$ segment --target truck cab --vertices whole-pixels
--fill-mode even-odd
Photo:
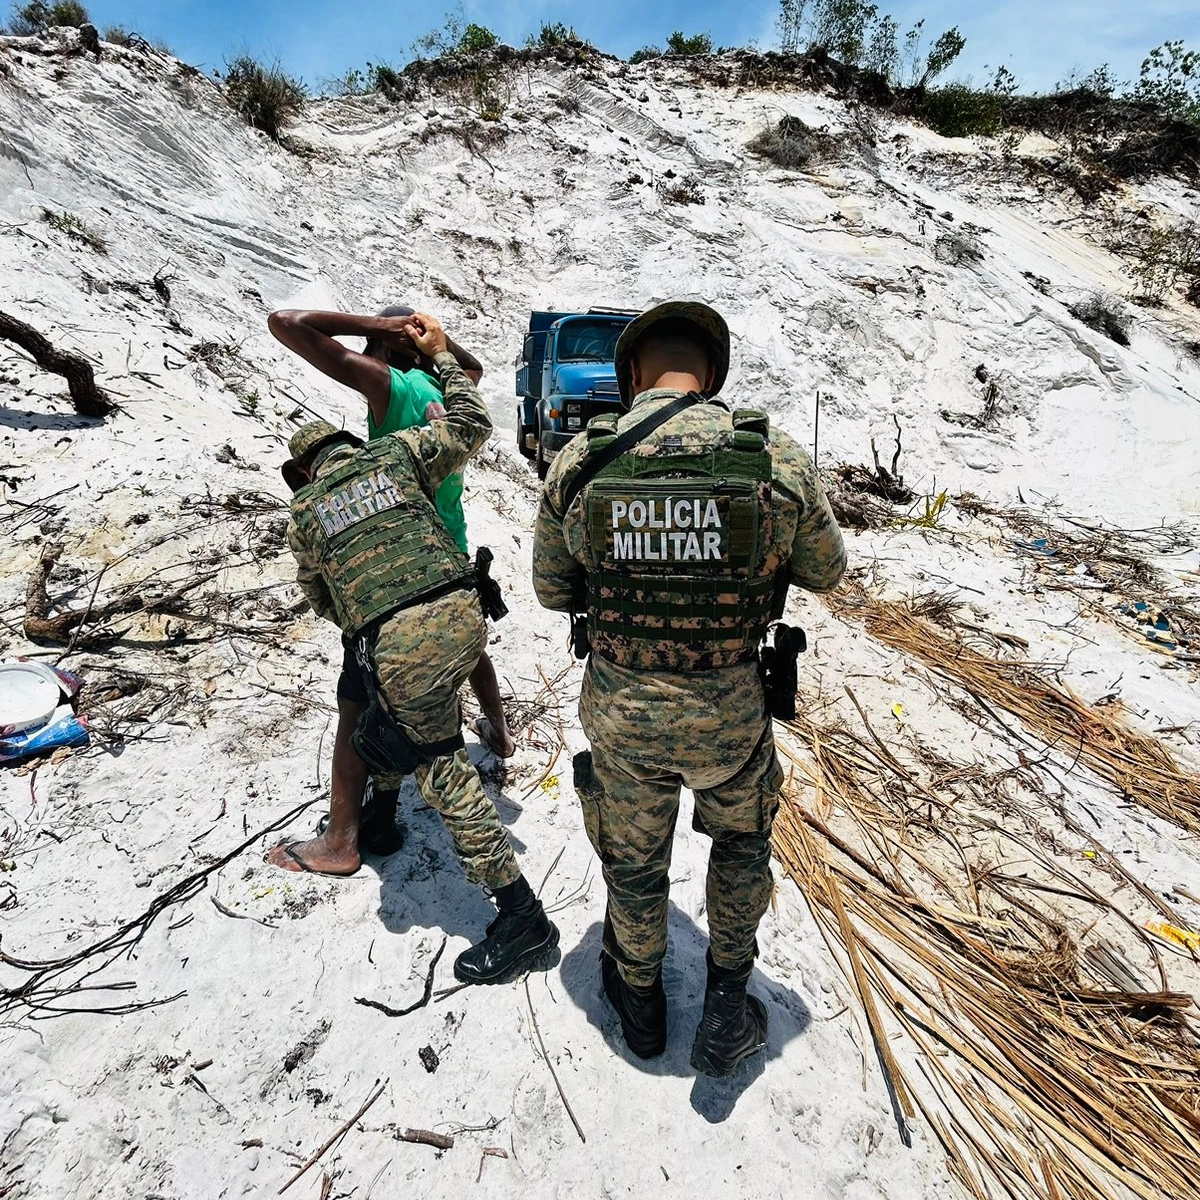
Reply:
[[[545,477],[553,457],[598,413],[620,410],[614,362],[616,342],[624,328],[637,315],[635,311],[593,307],[579,313],[532,312],[516,377],[517,408],[516,421],[518,450],[535,461],[539,479]]]

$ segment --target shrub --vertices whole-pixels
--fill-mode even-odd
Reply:
[[[225,80],[226,95],[233,109],[252,127],[261,130],[278,143],[283,125],[302,111],[306,96],[304,85],[283,72],[277,63],[265,66],[249,55],[242,55],[227,65]]]
[[[1131,316],[1126,308],[1116,297],[1097,292],[1077,303],[1068,307],[1068,312],[1079,321],[1093,329],[1104,334],[1119,345],[1126,346],[1130,344],[1129,332]]]
[[[984,255],[982,247],[973,237],[961,232],[949,232],[941,235],[936,239],[934,247],[934,257],[941,263],[954,266],[969,266],[982,261]]]
[[[405,94],[404,80],[400,72],[388,64],[374,64],[368,63],[369,83],[369,90],[378,91],[391,101],[398,101],[404,98]]]
[[[1165,114],[1190,123],[1200,123],[1200,52],[1186,49],[1183,40],[1165,43],[1151,51],[1141,66],[1139,83],[1132,94],[1138,99],[1152,104]]]
[[[685,56],[708,55],[712,53],[713,46],[711,37],[706,34],[700,34],[687,37],[680,31],[676,31],[669,36],[666,43],[666,53],[670,56]]]
[[[581,40],[573,27],[569,27],[560,22],[542,24],[537,35],[530,35],[526,40],[526,47],[533,48],[551,49],[574,44],[580,44]]]
[[[750,151],[787,169],[802,169],[836,157],[839,147],[838,140],[823,130],[814,130],[796,117],[786,115],[773,127],[766,128],[747,145]]]
[[[78,0],[59,0],[55,3],[48,3],[43,0],[33,0],[22,5],[14,4],[9,29],[16,36],[29,36],[44,32],[47,28],[61,26],[79,27],[90,20],[87,10]]]
[[[1000,101],[994,92],[976,90],[963,83],[953,83],[941,88],[928,92],[920,103],[918,111],[921,118],[938,133],[946,137],[993,136],[1000,131],[1002,113]]]
[[[705,203],[701,181],[696,175],[690,175],[677,178],[672,174],[657,184],[656,190],[664,202],[682,205]]]
[[[644,46],[632,54],[629,59],[630,64],[636,64],[650,60],[663,57],[663,52],[656,47],[652,46]]]
[[[78,215],[64,211],[57,212],[44,207],[41,214],[43,219],[50,227],[72,239],[88,246],[99,254],[106,254],[108,249],[106,240],[87,225]]]
[[[475,23],[470,23],[465,27],[458,41],[457,50],[464,54],[474,54],[484,52],[494,48],[498,45],[499,39],[490,29]]]
[[[1161,305],[1168,291],[1186,282],[1189,292],[1200,280],[1200,223],[1190,220],[1173,226],[1152,226],[1128,236],[1124,244],[1132,246],[1133,263],[1129,269],[1136,282],[1135,301],[1152,306]]]

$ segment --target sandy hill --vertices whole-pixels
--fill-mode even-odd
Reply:
[[[102,423],[75,415],[60,380],[5,343],[0,368],[2,656],[36,653],[83,675],[91,748],[0,779],[0,1197],[272,1195],[384,1083],[378,1102],[292,1191],[309,1196],[679,1196],[952,1197],[1006,1137],[1039,1171],[992,1163],[1013,1196],[1159,1195],[1129,1149],[1120,1118],[1106,1115],[1086,1152],[1037,1114],[1069,1107],[1056,1091],[1033,1113],[991,1075],[883,1000],[909,978],[908,1010],[983,1034],[948,972],[887,940],[912,917],[966,931],[959,956],[997,939],[991,966],[1028,961],[1012,1010],[1058,989],[1161,993],[1158,1023],[1187,1045],[1185,1008],[1200,983],[1194,953],[1143,932],[1147,920],[1200,929],[1197,561],[1200,319],[1180,300],[1133,312],[1125,347],[1068,311],[1094,293],[1129,293],[1121,230],[1194,212],[1195,194],[1169,179],[1120,189],[1092,207],[985,146],[878,118],[815,91],[714,87],[666,66],[528,64],[506,72],[502,119],[487,123],[444,86],[403,107],[376,97],[313,101],[283,149],[234,118],[215,83],[160,55],[108,48],[97,62],[61,36],[0,40],[0,263],[4,310],[89,360],[120,411]],[[853,580],[830,606],[793,596],[812,648],[801,664],[802,720],[790,731],[792,815],[753,987],[769,1001],[773,1031],[765,1060],[727,1084],[695,1079],[686,1061],[703,994],[705,840],[681,817],[673,874],[670,1049],[650,1066],[628,1057],[597,989],[602,890],[570,784],[578,679],[562,619],[539,611],[528,580],[536,478],[514,449],[512,369],[530,307],[645,304],[680,295],[713,302],[735,331],[729,392],[811,445],[820,392],[819,465],[891,463],[898,428],[909,502],[892,508],[868,493],[873,529],[848,533]],[[390,301],[429,307],[482,362],[497,433],[467,475],[471,540],[493,547],[511,611],[491,639],[522,747],[506,769],[471,745],[526,866],[564,931],[561,967],[507,988],[447,994],[452,957],[482,930],[489,908],[461,878],[438,820],[405,789],[406,848],[343,882],[280,874],[261,862],[262,848],[315,822],[327,787],[337,635],[303,610],[283,539],[285,438],[312,413],[361,426],[362,400],[327,384],[269,338],[265,315],[281,305],[371,310]],[[810,171],[785,171],[747,151],[748,141],[787,115],[831,132],[839,153]],[[28,579],[49,571],[50,613],[89,610],[68,645],[34,646],[23,635]],[[1187,1157],[1187,1077],[1158,1093],[1164,1170]],[[949,644],[1004,665],[1009,708],[964,668]],[[1064,727],[1048,696],[1069,690],[1101,725]],[[408,1126],[455,1135],[449,1152],[394,1140]],[[420,999],[429,975],[435,1001],[400,1019],[355,1003],[361,997],[402,1008]],[[886,1031],[884,1062],[920,1103],[887,1088],[871,1027]],[[1107,1035],[1139,1037],[1143,1025],[1120,1009]],[[1116,1076],[1092,1040],[1091,1078]],[[817,825],[879,873],[851,866]],[[835,918],[839,885],[857,958]],[[543,1045],[586,1141],[563,1108]],[[1015,1033],[1008,1061],[1035,1044]]]

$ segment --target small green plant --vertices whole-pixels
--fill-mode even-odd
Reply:
[[[636,64],[663,57],[663,52],[658,48],[654,46],[644,46],[632,54],[629,59],[630,64]]]
[[[279,141],[284,124],[301,113],[306,97],[305,87],[301,82],[285,74],[277,63],[265,66],[249,55],[241,55],[228,64],[225,77],[225,91],[231,106],[249,125],[267,134],[272,140]]]
[[[108,248],[106,240],[99,234],[93,230],[78,215],[65,211],[59,212],[46,208],[42,208],[42,219],[52,228],[71,239],[86,245],[99,254],[106,254]]]
[[[713,49],[712,38],[706,34],[699,34],[690,36],[685,36],[682,31],[675,31],[668,38],[666,42],[666,52],[668,56],[684,57],[711,54]]]
[[[340,76],[323,79],[318,87],[322,94],[336,96],[360,96],[368,94],[372,90],[369,73],[370,63],[367,71],[351,68]]]
[[[253,415],[258,412],[261,402],[261,398],[258,390],[252,390],[238,394],[239,403],[242,409],[249,415]]]
[[[939,528],[942,515],[948,501],[948,492],[944,490],[934,496],[928,495],[924,497],[924,511],[918,516],[911,515],[895,518],[894,523],[901,526],[930,530]]]

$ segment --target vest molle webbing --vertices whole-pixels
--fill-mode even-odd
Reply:
[[[651,434],[642,445],[654,446],[653,454],[624,454],[601,470],[587,488],[589,615],[588,630],[593,650],[622,665],[638,668],[686,671],[723,667],[752,659],[771,619],[775,579],[765,566],[773,536],[770,519],[771,454],[766,443],[766,414],[744,409],[733,414],[732,427],[714,431],[712,448],[685,452],[672,446],[680,440]],[[596,417],[588,427],[589,454],[603,447],[613,436],[614,423]]]
[[[403,458],[408,453],[389,438],[367,445],[298,492],[293,500],[294,519],[320,555],[322,574],[332,594],[342,629],[352,637],[363,627],[459,582],[466,587],[474,580],[468,559],[458,548]]]

